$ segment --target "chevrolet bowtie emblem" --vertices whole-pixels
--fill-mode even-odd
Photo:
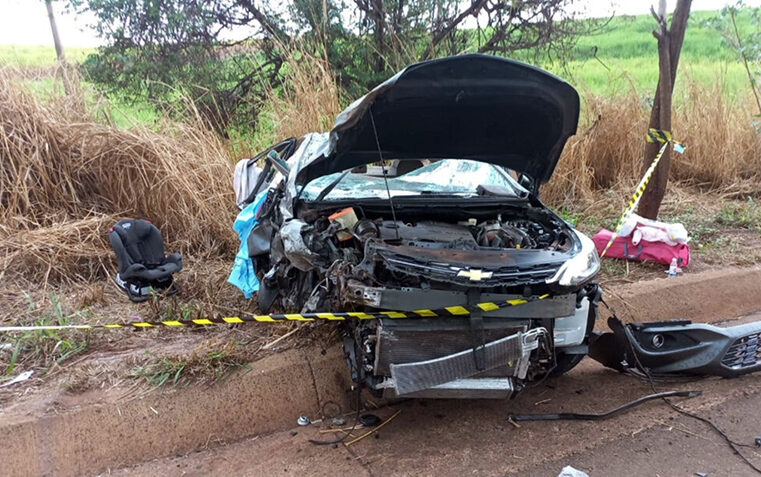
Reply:
[[[467,271],[461,270],[458,272],[457,277],[466,277],[473,281],[480,281],[483,279],[487,279],[492,277],[493,272],[490,271],[484,272],[480,269],[472,269]]]

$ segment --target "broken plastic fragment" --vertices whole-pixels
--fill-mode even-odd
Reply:
[[[0,386],[1,387],[5,387],[21,382],[28,380],[32,375],[34,371],[29,370],[31,371],[27,371],[20,374],[10,381],[1,385]]]

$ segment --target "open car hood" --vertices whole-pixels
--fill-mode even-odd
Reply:
[[[575,134],[579,115],[579,98],[575,89],[565,81],[541,69],[513,60],[481,54],[470,54],[426,61],[409,66],[356,101],[339,114],[330,133],[330,142],[324,153],[314,157],[297,172],[296,183],[306,183],[315,178],[379,160],[379,142],[383,159],[440,159],[449,158],[478,160],[509,168],[524,173],[533,179],[536,186],[549,180],[568,137]],[[372,119],[378,135],[378,143],[374,137]]]

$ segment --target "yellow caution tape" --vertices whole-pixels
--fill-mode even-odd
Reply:
[[[663,144],[637,186],[633,195],[628,205],[621,216],[611,237],[600,256],[604,257],[609,248],[617,237],[626,222],[638,204],[662,156],[666,150],[669,144],[672,144],[675,151],[681,154],[686,149],[685,145],[673,139],[670,131],[650,128],[645,136],[648,143],[659,143]]]
[[[220,324],[238,324],[252,322],[269,323],[293,321],[311,322],[317,320],[342,321],[349,319],[367,319],[390,318],[394,319],[440,317],[461,317],[468,316],[475,311],[481,311],[488,312],[503,308],[518,306],[531,302],[549,298],[549,293],[524,299],[513,299],[496,302],[485,302],[476,304],[471,307],[459,306],[452,306],[439,309],[424,309],[407,312],[395,311],[363,312],[310,313],[254,315],[238,317],[202,318],[174,320],[142,321],[88,325],[40,325],[18,326],[0,326],[0,332],[75,329],[81,330],[104,329],[144,328],[165,327],[173,328],[191,326],[206,326]]]
[[[683,143],[673,140],[672,136],[670,131],[660,130],[661,129],[650,128],[646,136],[646,141],[649,143],[671,143],[673,146],[675,151],[682,154],[686,148],[686,147]]]

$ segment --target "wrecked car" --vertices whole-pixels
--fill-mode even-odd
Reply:
[[[567,139],[576,132],[580,99],[572,85],[541,69],[504,58],[475,54],[443,58],[411,65],[354,102],[338,116],[331,131],[285,140],[259,155],[266,162],[248,202],[264,195],[246,245],[261,285],[257,297],[261,313],[277,309],[289,313],[386,310],[419,312],[419,319],[383,318],[340,322],[344,351],[354,381],[386,397],[504,398],[545,377],[569,372],[587,352],[588,340],[596,319],[600,291],[594,280],[599,271],[599,259],[593,242],[541,203],[538,189],[551,177]],[[430,316],[426,310],[471,310],[459,316]],[[519,306],[480,308],[481,303],[503,303],[512,300],[527,301]]]

